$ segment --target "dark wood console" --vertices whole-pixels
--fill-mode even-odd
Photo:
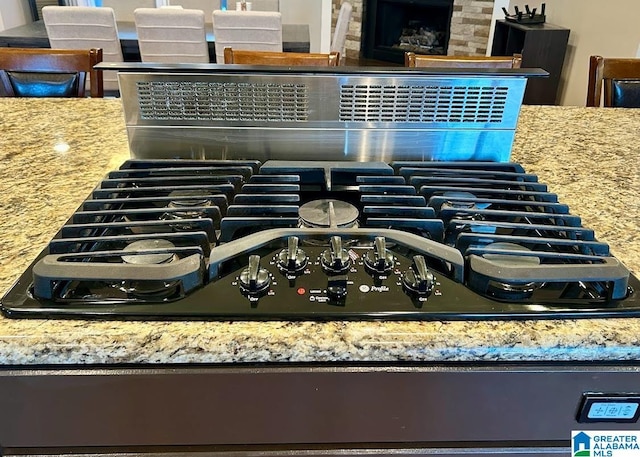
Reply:
[[[570,30],[546,23],[540,24],[521,24],[499,19],[496,23],[491,54],[495,56],[502,55],[522,54],[522,68],[542,68],[550,74],[548,78],[529,79],[524,99],[524,104],[553,105],[558,103],[558,89],[568,41]]]

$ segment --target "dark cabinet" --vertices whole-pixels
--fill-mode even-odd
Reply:
[[[549,73],[549,78],[535,78],[528,81],[524,99],[524,104],[552,105],[557,103],[559,82],[565,56],[570,31],[568,29],[545,23],[532,25],[515,23],[500,19],[496,23],[491,55],[511,55],[515,53],[522,53],[522,68],[542,68]]]
[[[44,6],[55,5],[65,5],[65,2],[61,0],[29,0],[29,5],[32,15],[33,21],[36,21],[42,19],[41,11]]]
[[[481,362],[462,365],[425,362],[409,366],[378,363],[372,366],[322,363],[197,366],[155,365],[132,367],[111,366],[79,367],[52,366],[35,368],[5,367],[0,368],[0,442],[3,457],[51,456],[138,457],[416,457],[424,456],[456,457],[544,457],[568,455],[571,430],[597,426],[577,423],[575,413],[584,392],[633,392],[638,390],[638,364],[607,366],[597,365],[505,364]],[[624,424],[635,430],[638,424]]]

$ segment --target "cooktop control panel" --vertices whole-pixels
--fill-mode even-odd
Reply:
[[[297,237],[290,237],[286,248],[271,252],[262,257],[255,254],[248,257],[246,266],[231,273],[225,282],[246,298],[247,302],[253,306],[269,307],[272,302],[296,303],[294,307],[300,309],[300,302],[308,302],[309,311],[323,305],[344,306],[368,301],[367,309],[375,309],[375,303],[388,300],[393,296],[399,311],[420,308],[428,302],[442,296],[444,278],[432,270],[424,256],[418,254],[410,258],[399,255],[386,248],[384,237],[376,237],[376,247],[344,246],[341,237],[332,237],[330,246],[299,246]],[[396,300],[399,294],[406,296],[406,300]]]
[[[269,316],[276,318],[295,311],[300,316],[323,318],[356,316],[365,311],[372,317],[409,315],[431,309],[444,314],[454,313],[456,300],[446,298],[460,295],[455,291],[461,287],[454,277],[462,274],[461,265],[453,254],[447,263],[448,250],[421,250],[394,237],[369,235],[365,237],[348,235],[348,231],[334,230],[331,235],[320,231],[310,236],[303,232],[273,239],[265,243],[256,240],[251,247],[243,251],[231,245],[229,257],[221,254],[213,257],[209,267],[210,278],[207,287],[192,293],[191,298],[204,306],[215,297],[216,312],[231,315],[235,314]],[[254,235],[246,239],[253,240],[263,235]]]

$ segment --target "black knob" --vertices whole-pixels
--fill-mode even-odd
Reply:
[[[430,295],[435,283],[435,276],[428,270],[425,259],[422,255],[415,255],[413,258],[413,265],[408,269],[403,278],[403,284],[405,288],[409,293],[419,295],[426,296]]]
[[[269,272],[265,269],[260,267],[260,256],[256,255],[251,255],[249,258],[249,262],[248,267],[241,272],[239,279],[241,290],[245,293],[251,295],[258,295],[267,291],[270,284]]]
[[[324,270],[329,274],[341,274],[347,272],[350,268],[351,264],[351,260],[346,250],[342,248],[342,239],[338,236],[332,236],[330,249],[324,251],[321,255],[321,264]]]
[[[392,253],[386,249],[386,242],[384,237],[376,237],[374,243],[374,249],[365,253],[364,258],[364,262],[365,266],[371,273],[380,275],[389,273],[392,269],[394,264],[394,259]]]
[[[299,243],[299,239],[293,235],[288,238],[288,244],[287,248],[282,250],[278,255],[278,259],[277,264],[279,269],[284,272],[292,275],[301,273],[307,266],[308,262],[306,254],[303,250],[298,248]]]
[[[346,298],[347,294],[347,275],[342,275],[340,276],[335,276],[330,278],[328,282],[327,291],[327,295],[334,301],[342,301]]]

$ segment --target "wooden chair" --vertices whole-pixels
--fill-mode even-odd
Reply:
[[[134,14],[140,52],[142,62],[169,63],[209,63],[209,54],[205,28],[205,15],[202,10],[151,8],[140,8],[135,10]]]
[[[640,58],[606,58],[599,56],[590,56],[588,88],[586,106],[591,107],[617,107],[640,108]]]
[[[101,71],[93,69],[95,65],[102,61],[102,49],[78,50],[69,50],[30,48],[0,48],[0,84],[7,96],[22,97],[85,97],[86,74],[91,74],[91,86],[90,91],[91,97],[103,97],[103,76]]]
[[[52,48],[61,49],[102,49],[104,62],[123,62],[122,50],[118,34],[115,16],[113,8],[104,7],[45,6],[42,11],[47,34]],[[104,85],[104,90],[113,93],[117,93],[119,89],[116,71],[107,71],[103,73]]]
[[[412,52],[405,52],[405,67],[430,67],[453,68],[520,68],[522,60],[521,54],[515,54],[512,56],[456,56],[426,55],[416,54]]]
[[[340,59],[339,53],[333,52],[328,54],[314,53],[276,52],[236,50],[228,47],[224,49],[224,64],[231,64],[259,65],[282,66],[337,66]]]
[[[214,10],[212,15],[215,43],[216,63],[224,63],[224,49],[228,47],[235,49],[277,52],[282,52],[282,22],[281,13],[277,12]]]

